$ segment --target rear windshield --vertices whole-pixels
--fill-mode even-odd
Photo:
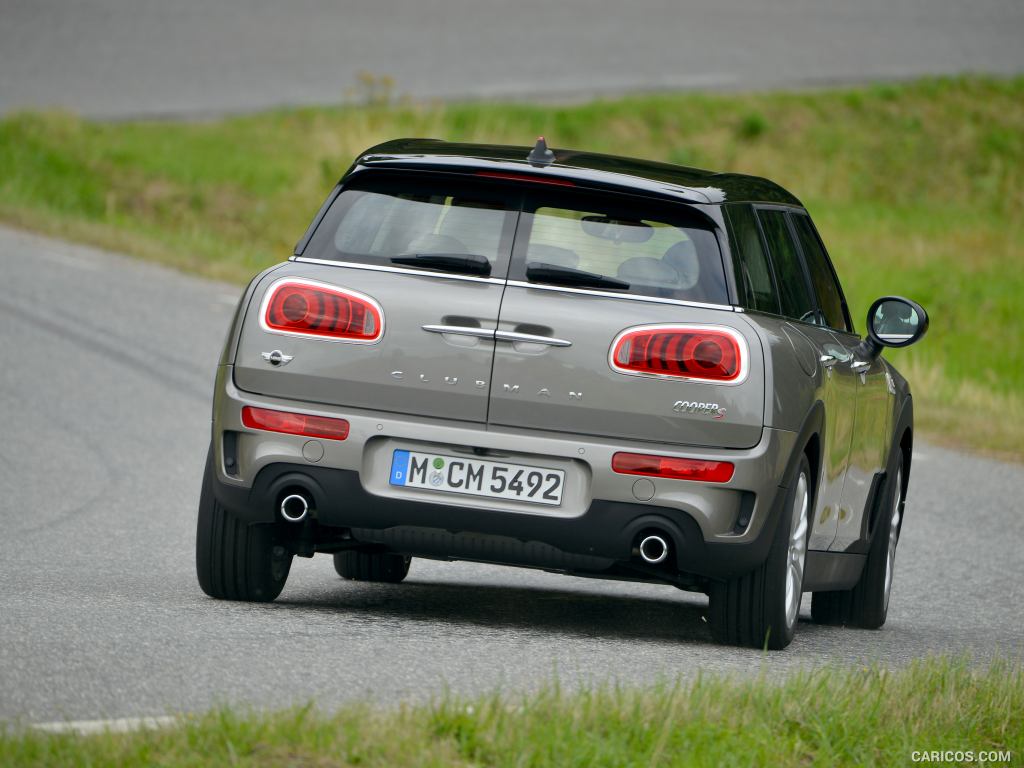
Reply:
[[[641,202],[625,196],[559,192],[558,194],[527,198],[517,232],[516,251],[510,278],[528,280],[533,265],[552,265],[601,276],[629,286],[610,290],[671,299],[727,304],[728,296],[721,254],[715,235],[699,214],[684,205]]]
[[[353,178],[333,203],[302,255],[322,259],[381,265],[410,266],[410,258],[438,255],[488,260],[491,275],[525,281],[707,303],[728,304],[728,295],[721,253],[711,223],[689,206],[618,195],[445,175],[375,173]],[[458,264],[431,265],[419,258],[424,267],[460,272]]]
[[[303,254],[315,258],[382,265],[396,265],[396,259],[434,254],[458,256],[477,255],[488,259],[491,275],[504,272],[520,202],[492,184],[445,178],[416,179],[381,174],[374,178],[354,179],[336,199]],[[411,266],[402,260],[397,266]]]

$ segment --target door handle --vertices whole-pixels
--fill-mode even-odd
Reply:
[[[872,363],[868,361],[853,361],[850,366],[851,371],[858,373],[866,373],[868,369],[872,366]]]
[[[838,362],[838,358],[834,355],[830,354],[822,354],[819,359],[820,364],[825,368],[830,369]]]
[[[563,339],[532,334],[498,330],[494,332],[494,338],[498,341],[535,343],[558,347],[568,347],[572,345],[571,341]]]
[[[439,325],[423,325],[422,329],[427,332],[445,334],[466,336],[491,339],[495,338],[495,330],[469,326]]]

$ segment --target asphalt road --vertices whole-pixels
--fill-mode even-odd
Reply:
[[[284,104],[335,103],[355,84],[358,71],[394,77],[397,92],[418,98],[567,98],[639,89],[760,88],[969,72],[1024,73],[1024,4],[1016,0],[776,0],[767,4],[746,0],[633,0],[619,3],[608,0],[371,0],[217,0],[0,0],[0,113],[29,106],[61,106],[94,116],[192,115],[249,110]]]
[[[642,682],[703,672],[783,674],[802,666],[876,661],[897,666],[929,653],[971,653],[978,661],[1024,652],[1021,504],[1024,468],[920,445],[916,454],[889,622],[878,632],[819,627],[804,619],[789,650],[772,654],[714,646],[702,618],[706,600],[668,587],[596,581],[494,566],[415,561],[407,582],[394,586],[342,583],[327,556],[296,560],[284,595],[271,606],[217,602],[202,594],[193,575],[195,511],[207,441],[213,373],[226,326],[239,291],[118,256],[0,228],[0,585],[0,720],[31,722],[162,715],[231,702],[273,708],[314,699],[325,707],[366,696],[382,703],[430,699],[446,684],[456,693],[532,689],[550,680]]]

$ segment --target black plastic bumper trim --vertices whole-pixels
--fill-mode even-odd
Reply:
[[[214,490],[219,502],[248,523],[274,522],[283,492],[304,488],[313,498],[316,517],[320,525],[381,531],[404,527],[503,537],[546,545],[569,555],[623,562],[631,560],[633,544],[640,532],[654,527],[671,536],[678,572],[716,580],[736,577],[758,566],[767,556],[784,493],[776,493],[769,515],[756,540],[740,543],[706,542],[697,522],[686,512],[665,507],[594,499],[584,514],[570,519],[434,504],[377,496],[366,492],[356,471],[278,463],[262,468],[250,489],[221,483],[214,472]],[[438,556],[433,549],[424,556]]]

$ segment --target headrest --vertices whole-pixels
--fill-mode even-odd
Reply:
[[[628,282],[669,288],[677,286],[680,281],[678,272],[663,260],[650,257],[635,257],[627,260],[621,264],[617,271],[617,277]]]

